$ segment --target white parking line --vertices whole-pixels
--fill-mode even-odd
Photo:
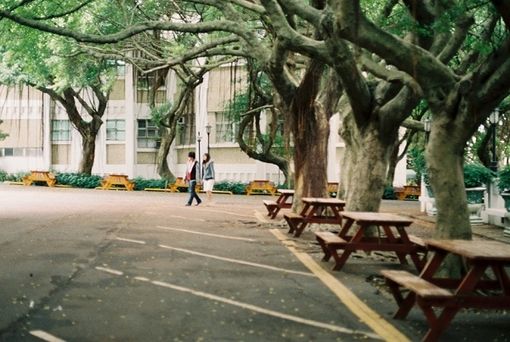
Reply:
[[[208,233],[200,232],[189,230],[184,229],[167,227],[161,226],[156,226],[156,228],[161,229],[167,230],[178,231],[193,234],[208,236],[221,238],[235,240],[247,241],[251,242],[255,242],[256,240],[248,238],[238,237]]]
[[[159,247],[163,248],[182,252],[186,253],[224,261],[245,265],[277,271],[282,272],[295,274],[313,277],[315,277],[314,273],[307,272],[297,271],[281,268],[263,264],[256,263],[234,259],[207,254],[185,249],[163,245],[159,245]]]
[[[33,330],[29,332],[31,333],[30,334],[42,340],[49,342],[65,342],[65,340],[61,339],[50,334],[44,331],[40,330]]]
[[[115,270],[108,268],[97,266],[95,269],[106,272],[111,274],[118,275],[123,275],[123,272],[116,270]]]
[[[352,335],[361,335],[375,339],[380,339],[380,337],[370,332],[360,331],[350,329],[336,325],[321,322],[283,313],[246,303],[215,295],[185,287],[161,281],[153,281],[144,277],[134,277],[134,279],[152,284],[156,286],[167,288],[178,291],[191,294],[196,296],[223,303],[249,310],[259,313],[302,324],[341,333]]]
[[[255,216],[253,215],[245,214],[241,214],[223,210],[211,209],[202,209],[199,211],[203,212],[207,212],[220,213],[227,214],[232,216],[247,217],[252,218]]]
[[[190,220],[195,221],[204,222],[207,220],[198,218],[193,218],[181,216],[174,215],[170,215],[167,217],[172,218],[176,218],[186,220]]]
[[[144,241],[131,239],[116,237],[115,239],[120,241],[131,242],[133,243],[145,245],[147,243]]]

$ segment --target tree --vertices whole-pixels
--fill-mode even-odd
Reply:
[[[18,27],[12,27],[12,24],[3,22],[4,29],[9,29],[11,35],[3,37],[0,61],[8,72],[2,74],[2,83],[7,85],[24,84],[37,89],[50,96],[52,100],[59,103],[65,110],[71,122],[80,134],[82,139],[82,156],[78,171],[82,173],[91,174],[94,162],[96,137],[103,122],[102,118],[107,106],[109,94],[115,77],[115,68],[106,60],[95,59],[81,53],[78,47],[70,41],[66,41],[56,37],[51,37],[43,33]]]

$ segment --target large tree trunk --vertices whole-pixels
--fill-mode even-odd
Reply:
[[[302,109],[299,113],[301,117],[298,127],[298,132],[294,132],[294,141],[295,151],[294,155],[295,175],[295,179],[294,186],[296,190],[294,197],[294,211],[300,211],[302,204],[301,197],[328,197],[327,188],[327,163],[328,161],[327,156],[329,129],[329,123],[327,119],[326,113],[316,109],[313,113],[307,113]]]
[[[463,167],[463,156],[465,143],[462,137],[458,137],[459,129],[453,127],[445,112],[443,114],[435,117],[432,123],[432,128],[426,152],[426,157],[428,165],[428,171],[430,178],[430,183],[435,196],[436,206],[438,210],[435,238],[448,239],[471,239],[472,236],[467,205],[467,198],[464,184]]]
[[[294,169],[295,177],[294,182],[295,192],[293,206],[293,210],[299,212],[302,206],[301,197],[328,197],[327,186],[327,155],[329,131],[329,116],[325,108],[318,100],[318,96],[324,71],[324,65],[313,60],[308,67],[301,83],[297,89],[290,107],[291,127],[294,145]]]
[[[167,158],[171,145],[175,138],[175,130],[164,127],[162,129],[161,142],[156,157],[157,171],[159,175],[162,179],[166,179],[172,181],[175,179],[175,175],[171,171],[168,165]]]
[[[386,182],[390,157],[394,149],[393,139],[382,139],[375,124],[371,124],[361,132],[352,127],[348,134],[343,134],[344,140],[346,144],[346,150],[350,151],[345,156],[343,168],[344,170],[342,179],[344,183],[346,206],[346,210],[378,212]],[[344,120],[345,130],[352,126],[352,115]]]
[[[89,175],[91,175],[95,157],[95,144],[97,133],[89,133],[86,135],[82,135],[82,157],[79,166],[79,173],[83,173]]]

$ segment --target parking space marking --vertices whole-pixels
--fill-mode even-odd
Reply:
[[[225,235],[216,234],[200,232],[191,230],[161,226],[156,226],[156,228],[161,229],[167,230],[178,231],[193,234],[208,236],[226,239],[237,240],[252,242],[254,242],[257,240],[249,238],[237,237]]]
[[[264,308],[250,304],[215,295],[208,293],[177,285],[161,281],[150,280],[150,279],[143,277],[134,277],[133,279],[151,284],[157,286],[166,288],[204,298],[214,301],[223,303],[242,308],[243,309],[294,322],[345,334],[354,335],[362,335],[362,336],[376,339],[380,339],[380,337],[372,333],[368,332],[349,329],[341,326],[312,320]]]
[[[159,247],[186,253],[196,255],[228,262],[251,266],[261,268],[282,272],[295,274],[313,277],[315,277],[314,273],[307,272],[297,271],[281,268],[263,264],[256,263],[240,260],[223,257],[218,256],[209,254],[202,253],[186,249],[178,248],[165,245],[159,245]]]
[[[336,295],[345,306],[363,322],[367,325],[383,339],[387,341],[396,341],[409,342],[409,339],[396,328],[368,306],[341,282],[318,264],[311,256],[304,252],[298,251],[296,244],[278,230],[276,229],[269,230],[307,267]]]
[[[203,222],[207,221],[205,219],[195,218],[186,217],[182,216],[174,215],[168,215],[169,218],[176,218],[185,220],[189,220]]]
[[[96,269],[105,272],[115,275],[123,275],[123,272],[116,270],[115,270],[108,268],[98,266],[94,268]]]
[[[219,213],[228,214],[233,216],[246,217],[253,218],[254,216],[255,215],[241,214],[237,213],[223,210],[211,209],[202,209],[199,211],[204,212],[208,212]]]
[[[65,340],[59,338],[44,331],[40,330],[34,330],[30,331],[30,334],[42,340],[49,342],[65,342]]]
[[[117,237],[114,239],[121,241],[134,243],[139,244],[145,245],[146,243],[145,241],[130,239]]]

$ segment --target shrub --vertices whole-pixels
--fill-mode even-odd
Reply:
[[[152,188],[163,189],[167,187],[168,183],[168,181],[164,179],[145,179],[138,177],[132,180],[135,184],[135,190],[143,190],[146,188]]]
[[[464,179],[465,187],[468,188],[478,187],[482,186],[491,182],[494,177],[494,172],[482,165],[477,163],[473,163],[469,164],[464,164]]]
[[[21,182],[23,177],[27,175],[29,173],[24,172],[20,172],[12,174],[8,174],[7,172],[0,170],[0,182],[7,181],[17,182]]]
[[[384,190],[384,192],[382,198],[384,199],[388,199],[392,200],[396,199],[396,194],[395,196],[394,188],[391,186],[386,186]]]
[[[74,187],[83,188],[94,188],[100,186],[101,184],[102,177],[95,175],[91,175],[75,173],[58,173],[56,176],[58,184],[65,185],[69,185]]]
[[[245,193],[245,187],[248,185],[245,183],[237,182],[225,181],[215,182],[214,188],[215,190],[224,191],[230,191],[234,194],[241,194]]]
[[[506,192],[510,191],[510,165],[507,165],[498,172],[498,187],[501,192]]]

